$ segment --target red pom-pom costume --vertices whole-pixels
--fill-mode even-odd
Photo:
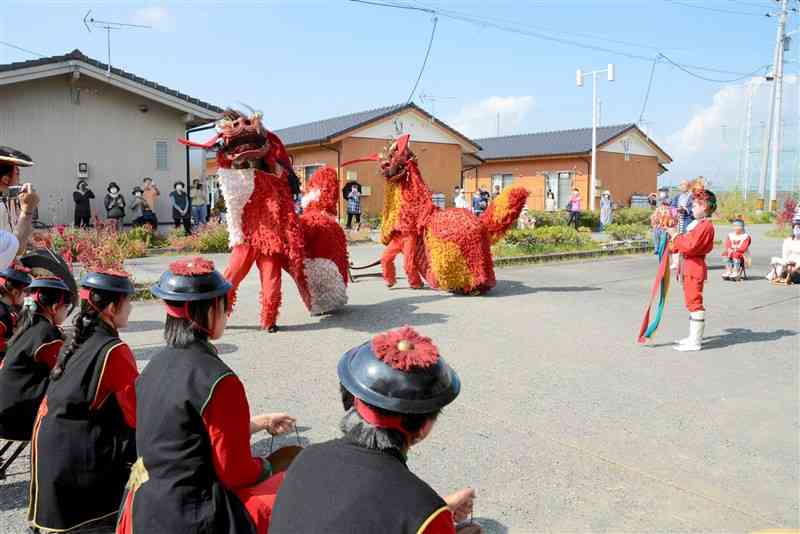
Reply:
[[[499,240],[517,219],[527,199],[528,193],[523,187],[509,188],[495,199],[480,218],[468,210],[460,208],[442,209],[433,204],[431,192],[422,178],[414,155],[409,148],[409,135],[403,135],[391,146],[387,156],[376,155],[353,162],[368,160],[379,161],[386,182],[381,231],[382,242],[386,245],[381,261],[385,281],[391,287],[396,283],[394,261],[401,252],[404,256],[404,266],[410,286],[416,288],[421,287],[423,277],[431,287],[457,293],[476,294],[486,292],[496,284],[491,253],[491,244]]]
[[[225,276],[233,285],[230,296],[231,303],[235,302],[236,290],[255,262],[261,274],[261,326],[272,330],[275,326],[281,301],[281,271],[285,270],[293,277],[306,307],[312,310],[312,299],[305,273],[305,242],[299,219],[294,208],[292,185],[297,183],[288,156],[280,139],[262,126],[260,113],[248,117],[239,112],[228,110],[217,124],[218,136],[202,145],[182,140],[184,144],[209,148],[222,141],[217,156],[221,189],[226,202],[229,239],[232,252]]]

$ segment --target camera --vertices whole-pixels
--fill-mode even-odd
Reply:
[[[0,197],[5,198],[15,198],[19,196],[23,189],[24,186],[17,185],[13,186],[9,186],[6,191],[0,192]]]

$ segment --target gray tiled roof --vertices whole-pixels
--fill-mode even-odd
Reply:
[[[404,108],[406,104],[399,104],[336,117],[276,130],[275,132],[287,146],[324,141],[377,119],[393,114]]]
[[[477,155],[484,159],[498,159],[539,156],[575,154],[590,152],[592,148],[592,129],[588,128],[576,129],[477,139],[475,141],[483,148]],[[636,126],[632,123],[601,127],[597,128],[597,140],[598,146],[627,130]]]
[[[76,49],[67,54],[47,57],[31,60],[0,65],[0,73],[27,68],[75,60],[81,61],[103,70],[107,69],[108,65],[88,57],[79,50]],[[142,78],[118,68],[112,66],[111,71],[114,74],[190,103],[203,108],[213,113],[220,113],[224,110],[216,106],[154,82]]]

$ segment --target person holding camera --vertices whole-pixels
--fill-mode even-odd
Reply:
[[[121,195],[119,187],[117,183],[111,180],[107,188],[107,194],[104,201],[105,208],[107,215],[107,219],[109,219],[117,230],[121,230],[125,213],[125,209],[126,205],[124,197]]]
[[[76,191],[73,192],[73,199],[75,204],[74,221],[75,228],[84,228],[90,226],[91,212],[90,200],[95,198],[94,194],[88,187],[86,180],[80,180],[77,185]]]
[[[34,212],[39,203],[39,197],[30,183],[19,185],[19,167],[28,167],[34,164],[32,158],[23,152],[7,146],[0,146],[0,269],[4,269],[9,266],[17,255],[24,252],[33,229],[33,220]],[[17,199],[19,206],[19,212],[17,208]]]

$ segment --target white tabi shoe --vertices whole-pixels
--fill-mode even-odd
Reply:
[[[703,311],[690,312],[690,332],[688,338],[679,341],[677,345],[673,348],[678,351],[699,351],[702,347],[702,341],[705,325],[704,317],[706,313]]]

